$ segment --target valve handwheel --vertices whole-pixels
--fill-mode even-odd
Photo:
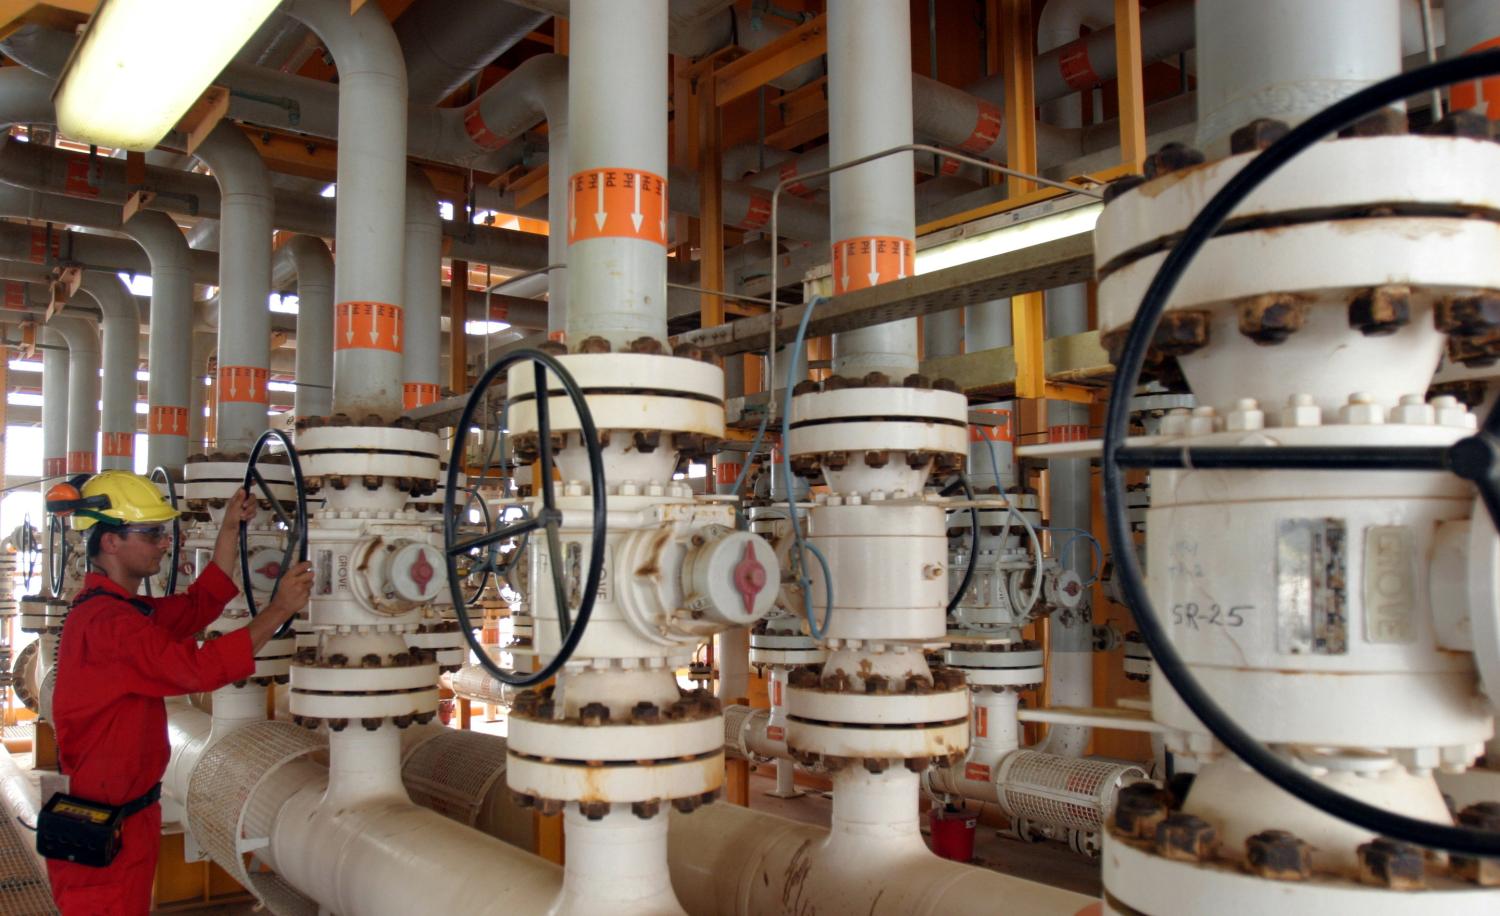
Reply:
[[[596,599],[603,570],[607,519],[604,464],[597,431],[583,393],[569,372],[554,357],[538,350],[526,349],[507,354],[489,367],[471,392],[455,429],[470,430],[475,413],[482,407],[486,391],[500,375],[519,363],[531,362],[534,369],[539,472],[536,477],[542,508],[530,516],[501,526],[477,537],[459,540],[458,531],[457,475],[463,470],[466,436],[455,436],[447,473],[443,508],[446,562],[450,592],[463,634],[482,668],[502,682],[519,688],[541,684],[559,671],[572,655],[584,633]],[[562,639],[558,653],[536,672],[524,673],[499,667],[490,658],[474,634],[465,600],[457,561],[462,554],[540,529],[544,532],[552,583]],[[562,572],[566,560],[560,538],[562,512],[556,506],[552,483],[554,459],[551,442],[548,372],[554,376],[568,396],[578,416],[581,436],[588,456],[592,497],[590,550],[578,608],[570,614],[567,591]]]
[[[61,516],[55,513],[48,516],[48,583],[52,597],[61,597],[67,565],[71,558],[71,546],[67,536],[65,524]]]
[[[172,521],[172,547],[169,570],[166,577],[162,595],[167,596],[175,593],[179,573],[182,541],[181,532],[181,522],[180,515]],[[151,471],[149,478],[152,482],[164,483],[169,504],[175,510],[180,509],[175,482],[165,467],[158,466]],[[152,577],[147,577],[146,584],[148,596],[152,593]]]
[[[1500,49],[1459,56],[1401,74],[1370,86],[1315,114],[1249,161],[1206,204],[1167,255],[1148,288],[1133,321],[1113,380],[1104,432],[1103,483],[1108,525],[1119,582],[1154,662],[1190,710],[1221,743],[1264,778],[1305,803],[1382,836],[1469,856],[1500,857],[1500,831],[1455,827],[1400,815],[1358,800],[1314,780],[1241,728],[1206,692],[1175,649],[1149,597],[1134,546],[1125,497],[1125,469],[1361,471],[1448,471],[1474,483],[1493,524],[1500,529],[1500,403],[1491,409],[1478,433],[1447,447],[1257,447],[1127,446],[1129,404],[1144,364],[1147,349],[1170,296],[1195,255],[1243,200],[1284,164],[1326,136],[1382,108],[1445,85],[1500,75]]]
[[[269,503],[278,520],[286,529],[286,543],[280,563],[274,573],[275,582],[270,593],[273,600],[282,577],[295,563],[306,561],[308,554],[306,489],[298,455],[290,439],[281,431],[272,429],[265,432],[256,440],[247,460],[243,487],[248,494],[253,496],[252,483]],[[259,458],[271,442],[280,443],[292,471],[296,508],[294,517],[289,517],[277,496],[258,469]],[[239,524],[239,554],[243,588],[249,613],[253,619],[259,612],[252,584],[252,572],[246,538],[247,526],[242,520]],[[274,640],[284,637],[293,625],[295,618],[289,618],[273,635]]]

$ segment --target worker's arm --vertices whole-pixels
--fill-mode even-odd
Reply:
[[[288,619],[294,616],[308,604],[313,579],[311,563],[303,562],[290,568],[281,579],[275,595],[245,629],[249,632],[253,649],[258,651]]]
[[[193,638],[176,638],[131,607],[123,604],[101,612],[99,619],[90,628],[88,654],[121,674],[114,688],[126,693],[162,697],[214,690],[227,684],[250,677],[255,669],[252,635],[244,628],[198,645]]]
[[[212,562],[203,569],[185,593],[154,600],[154,616],[158,625],[167,629],[174,637],[183,638],[201,631],[220,615],[224,607],[239,591],[231,578],[238,563],[239,523],[252,521],[256,513],[256,501],[248,498],[244,490],[237,490],[228,502],[221,527],[216,539]]]

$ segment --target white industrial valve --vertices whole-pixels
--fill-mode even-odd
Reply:
[[[390,538],[375,536],[364,541],[352,552],[350,581],[352,590],[361,604],[375,613],[389,615],[403,614],[420,605],[435,602],[445,586],[442,574],[444,559],[440,550],[428,542],[404,538]]]
[[[693,547],[685,558],[681,576],[684,595],[683,608],[694,620],[708,619],[715,630],[723,626],[750,626],[770,612],[775,603],[779,587],[779,566],[772,546],[758,535],[721,526],[711,526],[693,537]]]

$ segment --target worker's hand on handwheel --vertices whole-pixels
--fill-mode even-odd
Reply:
[[[216,539],[213,560],[223,571],[228,572],[234,569],[239,545],[239,527],[241,523],[251,523],[257,514],[257,503],[243,488],[238,490],[229,498],[221,526]]]
[[[274,597],[266,608],[266,612],[279,619],[283,620],[297,613],[306,607],[310,596],[313,580],[312,566],[310,562],[303,561],[289,568],[280,581]]]

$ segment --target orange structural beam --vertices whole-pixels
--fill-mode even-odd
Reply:
[[[1144,74],[1141,43],[1140,0],[1115,0],[1115,33],[1116,39],[1118,100],[1121,153],[1121,162],[1132,172],[1139,172],[1143,167],[1147,153],[1144,111],[1145,105]]]
[[[826,16],[820,16],[790,31],[756,51],[746,55],[718,69],[715,74],[715,103],[720,107],[755,90],[785,73],[826,54],[827,48]]]

